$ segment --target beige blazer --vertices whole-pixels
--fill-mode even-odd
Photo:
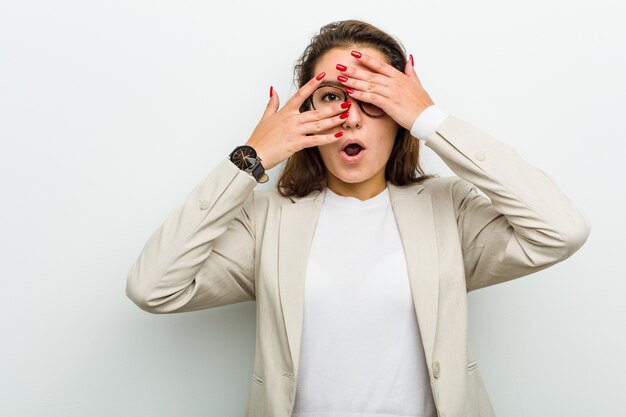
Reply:
[[[390,199],[404,249],[412,294],[438,415],[442,417],[494,416],[479,370],[468,343],[467,292],[537,272],[568,258],[586,241],[591,228],[587,218],[570,202],[548,175],[523,160],[513,148],[468,123],[450,115],[425,143],[459,176],[429,179],[418,185],[398,186],[388,183]],[[170,313],[210,308],[250,300],[256,300],[257,323],[255,357],[246,413],[246,417],[290,417],[295,399],[303,316],[304,282],[308,255],[325,192],[314,192],[303,198],[281,196],[273,189],[255,189],[256,181],[225,158],[190,193],[182,206],[172,211],[149,239],[128,274],[126,294],[141,308],[152,313]]]

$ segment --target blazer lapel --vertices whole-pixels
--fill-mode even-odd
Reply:
[[[431,197],[429,192],[421,192],[425,189],[421,184],[417,185],[401,187],[388,183],[391,202],[404,250],[414,306],[427,362],[431,362],[436,330],[437,320],[439,289],[439,274],[437,240]]]
[[[424,186],[419,185],[401,187],[388,183],[390,199],[404,250],[415,310],[427,359],[432,357],[437,317],[439,278],[435,228],[430,194],[422,193]],[[298,371],[303,318],[305,278],[307,263],[316,226],[326,190],[314,192],[303,198],[291,197],[292,203],[284,204],[281,208],[278,263],[278,279],[279,295],[283,313],[283,318],[294,368],[295,375]]]
[[[299,358],[303,319],[305,274],[311,245],[325,193],[325,188],[323,192],[315,191],[305,197],[290,197],[294,203],[287,203],[281,206],[278,257],[278,283],[280,299],[289,346],[294,367],[294,376],[298,371]]]

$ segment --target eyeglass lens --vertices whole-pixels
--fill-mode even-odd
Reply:
[[[323,86],[315,90],[312,96],[312,104],[314,109],[321,110],[334,106],[335,104],[347,101],[347,96],[344,90],[331,86]],[[371,117],[379,117],[385,114],[382,109],[370,103],[359,101],[357,101],[362,111]]]

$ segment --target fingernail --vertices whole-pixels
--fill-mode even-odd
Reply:
[[[346,71],[347,67],[341,64],[337,64],[336,67],[336,69],[343,72],[344,71]]]
[[[349,113],[350,112],[345,112],[340,115],[340,119],[344,119],[348,117]]]
[[[342,82],[347,82],[348,80],[348,78],[344,76],[338,76],[337,79]]]
[[[350,107],[351,106],[351,102],[347,101],[349,102],[343,102],[340,107],[345,109]]]
[[[316,76],[316,80],[318,80],[318,81],[322,79],[326,74],[325,72],[322,72]]]
[[[337,138],[341,137],[343,135],[343,131],[340,131],[334,134],[336,135],[333,135]]]
[[[270,91],[269,94],[271,98],[273,94],[273,86],[270,87]]]
[[[345,89],[346,93],[350,94],[350,95],[354,93],[354,90],[350,88],[347,88]]]
[[[359,52],[355,50],[354,49],[351,53],[351,55],[355,57],[356,58],[361,58],[362,56],[363,55]]]
[[[413,67],[414,67],[414,60],[412,54],[410,54],[410,60]]]

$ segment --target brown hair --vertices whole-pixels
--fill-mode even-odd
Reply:
[[[406,58],[405,50],[401,43],[375,26],[359,20],[345,20],[324,25],[317,34],[312,37],[311,41],[297,61],[294,70],[294,82],[299,89],[314,76],[313,71],[316,63],[324,53],[333,48],[372,47],[380,51],[388,58],[389,64],[404,73]],[[309,147],[298,151],[288,158],[282,170],[277,184],[278,192],[284,196],[305,196],[315,190],[321,191],[326,185],[327,171],[317,147]],[[408,130],[399,125],[391,153],[385,168],[385,179],[395,185],[403,185],[420,182],[435,175],[425,175],[419,164],[420,142],[413,138]],[[301,112],[307,111],[308,100],[300,107]]]

